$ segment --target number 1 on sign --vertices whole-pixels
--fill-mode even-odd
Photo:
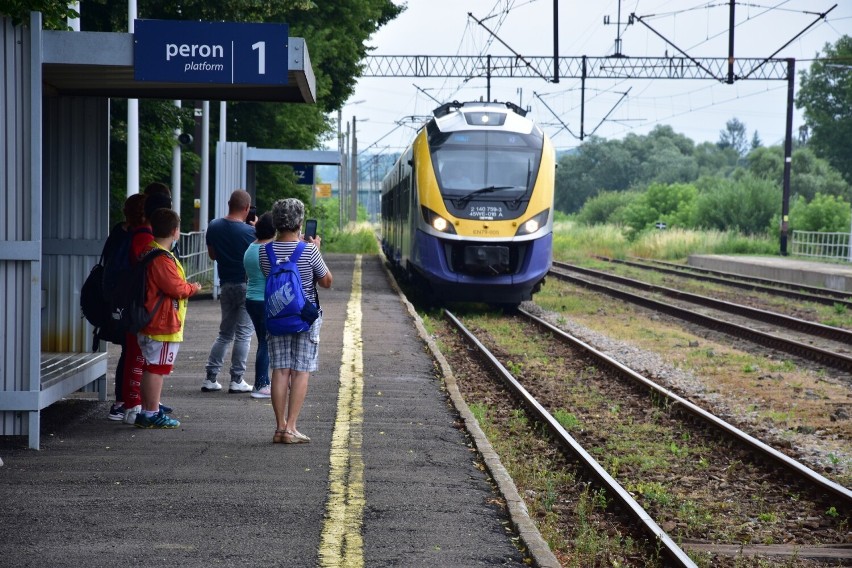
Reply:
[[[262,75],[265,74],[265,42],[261,41],[256,43],[252,45],[252,49],[259,51],[258,58],[258,74]]]

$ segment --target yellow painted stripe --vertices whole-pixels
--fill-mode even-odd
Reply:
[[[362,256],[357,254],[353,270],[352,287],[343,334],[343,350],[340,371],[340,381],[336,420],[332,438],[330,455],[329,494],[326,510],[326,516],[320,541],[319,560],[321,567],[363,568],[364,564],[362,529],[364,502],[364,466],[362,454],[363,394],[363,349],[361,324],[362,320],[361,302]]]

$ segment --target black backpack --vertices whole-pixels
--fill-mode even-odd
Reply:
[[[167,255],[175,259],[168,251],[156,247],[140,258],[137,263],[128,270],[120,274],[111,300],[111,328],[125,334],[130,333],[134,334],[146,327],[166,297],[161,293],[151,313],[145,307],[145,300],[147,292],[147,268],[154,259],[160,256]]]
[[[116,344],[123,344],[126,332],[116,326],[112,314],[113,296],[121,280],[126,279],[126,274],[131,270],[130,253],[133,236],[139,232],[151,233],[151,229],[143,227],[131,232],[124,229],[121,223],[113,228],[104,245],[99,261],[92,269],[81,289],[80,296],[80,305],[83,316],[94,328],[92,350],[97,352],[99,341],[103,340]]]

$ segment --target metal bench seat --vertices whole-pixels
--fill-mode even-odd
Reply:
[[[76,391],[83,390],[90,392],[97,392],[99,401],[105,401],[107,393],[106,375],[107,369],[107,352],[87,353],[48,353],[41,354],[40,365],[40,387],[39,391],[27,390],[12,390],[0,391],[0,411],[28,412],[28,439],[30,448],[38,450],[40,435],[40,411],[57,401]]]

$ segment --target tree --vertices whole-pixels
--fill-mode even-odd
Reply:
[[[796,97],[796,106],[803,109],[803,114],[810,133],[808,144],[819,155],[828,160],[831,165],[841,173],[847,182],[852,183],[852,154],[849,150],[849,142],[852,138],[852,37],[844,35],[834,45],[826,44],[824,57],[814,61],[809,70],[801,71],[799,92]]]
[[[287,22],[292,36],[305,37],[316,79],[317,105],[293,105],[273,103],[229,103],[228,108],[228,139],[246,142],[253,147],[300,149],[313,149],[334,134],[336,127],[328,117],[328,113],[341,107],[353,92],[364,58],[370,50],[368,39],[382,26],[397,16],[405,8],[387,0],[351,0],[347,2],[313,2],[309,0],[280,0],[276,2],[259,2],[255,0],[232,0],[228,2],[210,2],[206,0],[141,0],[139,4],[139,17],[156,19],[249,22]],[[140,149],[141,181],[144,186],[146,176],[154,176],[156,181],[168,181],[170,168],[160,169],[163,154],[170,153],[174,140],[175,121],[166,116],[143,123],[140,116],[140,128],[152,142]],[[280,165],[262,165],[257,168],[257,199],[261,210],[268,209],[275,199],[292,196],[307,199],[307,189],[296,185],[291,167]],[[123,31],[127,29],[127,3],[108,0],[88,0],[82,8],[82,29],[86,31]],[[111,104],[112,144],[111,185],[119,203],[123,201],[125,172],[124,161],[126,142],[125,105]],[[218,138],[217,104],[211,106],[211,144]],[[147,108],[156,115],[158,104],[169,105],[171,101],[141,101],[140,114]],[[185,105],[184,114],[191,118],[192,109]]]
[[[852,194],[852,188],[834,168],[825,160],[818,157],[810,147],[804,147],[793,150],[791,166],[791,179],[790,183],[792,195],[802,197],[807,201],[811,200],[816,194],[833,195],[849,199]],[[746,171],[757,177],[771,181],[780,187],[783,180],[783,150],[779,145],[768,148],[762,147],[750,152],[746,158]]]
[[[726,123],[726,129],[720,132],[720,138],[717,144],[721,149],[730,148],[736,151],[739,156],[744,156],[749,148],[745,125],[736,118],[733,118]]]
[[[54,30],[68,30],[67,19],[79,17],[79,13],[71,7],[69,0],[5,0],[0,6],[0,16],[10,16],[14,25],[29,24],[29,13],[33,11],[42,12],[42,24],[45,29]]]
[[[618,191],[627,189],[637,174],[640,165],[620,141],[609,141],[593,136],[580,146],[575,154],[563,156],[560,160],[556,175],[556,185],[555,206],[558,210],[568,213],[578,211],[587,199],[603,190]]]

